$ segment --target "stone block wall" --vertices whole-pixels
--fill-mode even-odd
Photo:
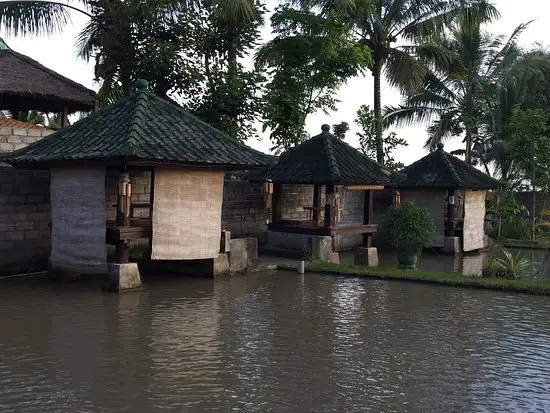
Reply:
[[[54,133],[55,131],[44,128],[20,128],[0,127],[0,152],[2,153],[11,152],[23,148],[29,144],[37,141],[50,134]]]
[[[19,170],[9,167],[0,167],[0,274],[21,263],[25,263],[29,270],[33,270],[36,266],[41,267],[48,259],[50,248],[50,231],[49,227],[50,213],[49,173],[41,171],[29,171]]]

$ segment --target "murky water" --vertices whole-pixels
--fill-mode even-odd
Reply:
[[[118,295],[101,293],[96,285],[58,285],[39,280],[0,282],[0,412],[389,412],[443,412],[550,411],[550,299],[542,297],[403,283],[280,272],[275,275],[261,275],[217,281],[198,279],[155,279],[139,292]]]

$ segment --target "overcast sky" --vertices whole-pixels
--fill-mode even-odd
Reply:
[[[15,38],[8,36],[0,29],[0,34],[11,48],[32,58],[55,71],[97,91],[98,85],[94,83],[93,64],[77,60],[74,45],[76,36],[86,22],[86,18],[76,13],[72,13],[72,22],[62,33],[45,38]],[[502,14],[501,20],[492,24],[489,28],[492,32],[509,35],[518,24],[534,20],[521,38],[521,43],[527,46],[538,42],[546,45],[550,44],[550,0],[495,0],[494,3]],[[352,127],[345,140],[352,145],[357,146],[353,121],[356,112],[360,105],[367,104],[372,107],[373,83],[370,75],[364,78],[351,79],[340,91],[338,97],[341,101],[337,111],[328,116],[322,113],[312,115],[308,118],[307,125],[309,134],[316,134],[324,123],[332,124],[347,121]],[[415,127],[401,128],[397,130],[398,135],[408,141],[409,146],[396,152],[397,160],[408,164],[423,156],[426,152],[423,146],[426,139],[425,126],[421,125]],[[382,94],[382,104],[398,104],[401,98],[400,93],[383,83]],[[257,149],[267,152],[271,146],[268,137],[264,136],[261,140],[252,140],[247,143]],[[446,150],[461,148],[461,143],[459,139],[445,143]],[[277,4],[277,0],[267,0],[271,7]],[[263,33],[268,34],[270,29],[266,28]]]

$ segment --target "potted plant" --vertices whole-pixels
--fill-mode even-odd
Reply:
[[[420,206],[413,202],[406,202],[399,205],[392,205],[385,214],[379,227],[379,235],[382,241],[396,249],[398,254],[398,268],[405,269],[415,269],[418,257],[422,249],[431,246],[435,231],[435,226],[433,218],[430,213],[426,208]]]

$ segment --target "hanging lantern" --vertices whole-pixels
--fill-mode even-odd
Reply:
[[[271,198],[272,193],[273,195],[273,183],[271,179],[267,179],[267,180],[263,182],[263,186],[264,202],[266,209],[267,207],[268,209]]]
[[[392,201],[393,205],[398,206],[399,206],[401,201],[400,196],[400,195],[399,191],[395,191],[393,195]]]

